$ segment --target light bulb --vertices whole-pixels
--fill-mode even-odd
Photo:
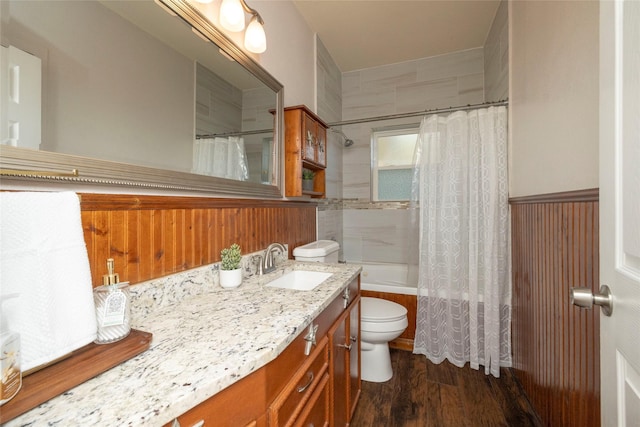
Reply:
[[[247,50],[254,53],[262,53],[266,51],[266,37],[265,32],[263,26],[259,23],[257,18],[254,16],[249,24],[245,33],[244,45]]]
[[[220,9],[220,24],[229,31],[238,32],[243,30],[245,25],[243,8],[239,0],[223,0]]]

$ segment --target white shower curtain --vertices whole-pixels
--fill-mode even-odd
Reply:
[[[423,118],[418,139],[412,191],[412,210],[419,221],[418,246],[418,311],[414,353],[424,354],[435,364],[447,359],[460,368],[467,362],[475,369],[484,364],[486,374],[500,375],[500,367],[511,367],[511,343],[510,330],[511,308],[510,229],[508,199],[506,106],[468,111],[459,111],[446,116],[434,115]]]
[[[194,140],[193,159],[193,173],[237,180],[246,181],[249,177],[247,159],[243,137],[231,137],[225,138],[220,137],[210,138],[202,138]]]

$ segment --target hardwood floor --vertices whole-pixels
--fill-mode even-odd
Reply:
[[[431,426],[444,427],[506,426],[523,427],[532,426],[537,427],[542,425],[510,370],[504,368],[500,378],[485,375],[482,366],[480,371],[473,370],[467,365],[463,368],[458,368],[446,361],[438,365],[433,364],[422,355],[415,355],[406,351],[391,349],[391,358],[395,377],[384,383],[362,382],[362,393],[351,426],[356,427],[384,426],[423,427]]]

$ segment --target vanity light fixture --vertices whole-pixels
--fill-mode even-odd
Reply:
[[[244,45],[247,50],[253,53],[262,53],[266,51],[266,37],[264,29],[264,22],[259,13],[254,9],[248,6],[245,0],[223,0],[220,6],[219,21],[221,26],[229,31],[236,32],[242,31],[245,27],[245,12],[251,15],[249,24],[245,32]],[[195,0],[202,3],[209,3],[213,0]]]

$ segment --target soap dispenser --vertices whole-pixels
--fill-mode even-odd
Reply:
[[[22,374],[20,360],[20,337],[18,333],[9,330],[8,322],[5,316],[6,311],[2,307],[5,300],[19,296],[19,294],[8,294],[0,297],[1,330],[0,333],[0,364],[1,372],[0,395],[0,405],[6,403],[16,395],[22,386]]]
[[[119,282],[119,275],[114,272],[114,261],[112,257],[107,260],[107,273],[103,277],[103,285],[95,288],[93,292],[96,312],[96,318],[98,326],[96,344],[106,344],[118,341],[129,335],[131,329],[130,324],[130,295],[128,282]]]

